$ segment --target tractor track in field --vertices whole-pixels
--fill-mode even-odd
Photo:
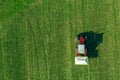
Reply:
[[[119,25],[118,20],[118,10],[119,12],[118,7],[118,0],[114,0],[113,3],[112,7],[113,5],[113,12],[114,16],[113,17],[115,27],[114,25],[115,30],[114,28],[115,33],[114,31],[115,40],[115,44],[114,51],[116,53],[118,53],[117,50],[117,44],[116,46],[117,42],[117,36],[118,32],[117,34],[117,28],[119,27],[118,23]],[[114,56],[114,62],[113,66],[114,64],[114,69],[113,70],[115,71],[117,67],[116,68],[116,64],[117,58],[116,57],[118,56]],[[113,78],[118,79],[116,78],[118,76],[114,73],[114,76],[117,76],[115,77]]]
[[[3,34],[2,36],[3,29],[2,31],[3,27],[1,27],[0,32],[1,32],[0,35],[0,42],[1,46],[0,44],[1,48],[1,54],[2,60],[1,58],[2,62],[2,66],[3,64],[1,71],[3,76],[3,80],[5,79],[5,74],[4,67],[5,63],[4,59],[4,55],[3,42],[2,40],[3,36],[2,38]]]
[[[26,16],[25,15],[21,13],[22,16],[24,17],[26,17],[26,20],[27,20],[27,26],[28,26],[27,31],[28,33],[31,32],[32,34],[31,36],[33,36],[34,38],[33,38],[33,42],[35,46],[34,49],[35,52],[34,52],[36,55],[35,56],[36,57],[36,60],[32,62],[34,62],[37,61],[37,72],[38,72],[38,75],[41,73],[39,72],[40,70],[39,69],[40,69],[40,65],[39,65],[41,63],[39,62],[39,55],[38,55],[39,53],[38,53],[38,46],[37,46],[38,40],[39,38],[37,38],[36,32],[34,31],[35,29],[34,30],[31,23],[31,21],[29,17],[30,16],[35,18],[35,21],[32,21],[35,22],[36,27],[37,26],[38,30],[40,30],[39,23],[37,17],[34,14],[31,9],[28,9],[26,14],[28,14],[29,12],[31,12],[29,15]],[[40,76],[38,76],[40,80]],[[27,57],[30,58],[30,57]],[[29,31],[29,30],[31,30]],[[31,15],[32,15],[32,16]],[[36,22],[35,21],[36,21]],[[29,36],[29,35],[28,35]],[[33,52],[32,53],[33,53]],[[28,60],[29,61],[29,60]],[[28,62],[27,62],[28,63]]]
[[[28,18],[27,22],[28,21],[28,25],[31,33],[32,33],[34,44],[35,47],[34,47],[34,51],[36,51],[33,54],[35,54],[36,60],[37,61],[37,64],[36,65],[37,65],[37,69],[38,71],[37,72],[38,72],[38,74],[41,74],[39,73],[40,70],[39,70],[39,57],[38,57],[38,47],[37,47],[37,39],[35,35],[36,35],[35,32],[33,31],[34,30],[31,24],[30,19]],[[38,77],[39,77],[39,76]],[[39,79],[40,79],[40,78]]]

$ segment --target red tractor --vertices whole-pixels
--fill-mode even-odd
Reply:
[[[81,35],[77,37],[76,40],[77,44],[76,49],[76,51],[75,64],[86,65],[88,62],[87,52],[86,45],[85,44],[87,40],[87,36],[83,36]]]

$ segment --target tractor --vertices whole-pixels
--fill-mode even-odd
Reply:
[[[76,47],[75,60],[75,65],[87,65],[88,63],[87,49],[86,46],[87,40],[87,36],[85,36],[81,34],[82,35],[77,36],[76,39],[76,45],[77,43]]]

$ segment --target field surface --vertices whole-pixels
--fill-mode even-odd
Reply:
[[[120,80],[120,24],[120,0],[0,0],[0,80]],[[78,66],[74,65],[75,49],[76,44],[75,43],[75,36],[82,32],[86,32],[91,31],[98,33],[103,33],[103,38],[102,43],[97,46],[98,56],[94,58],[89,58],[89,66]]]

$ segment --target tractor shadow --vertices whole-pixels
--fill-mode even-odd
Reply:
[[[95,33],[93,31],[87,32],[81,33],[77,36],[79,37],[81,35],[84,37],[88,36],[87,37],[85,40],[85,43],[87,51],[88,57],[91,58],[98,57],[98,50],[96,49],[99,44],[102,43],[103,39],[103,33]]]

